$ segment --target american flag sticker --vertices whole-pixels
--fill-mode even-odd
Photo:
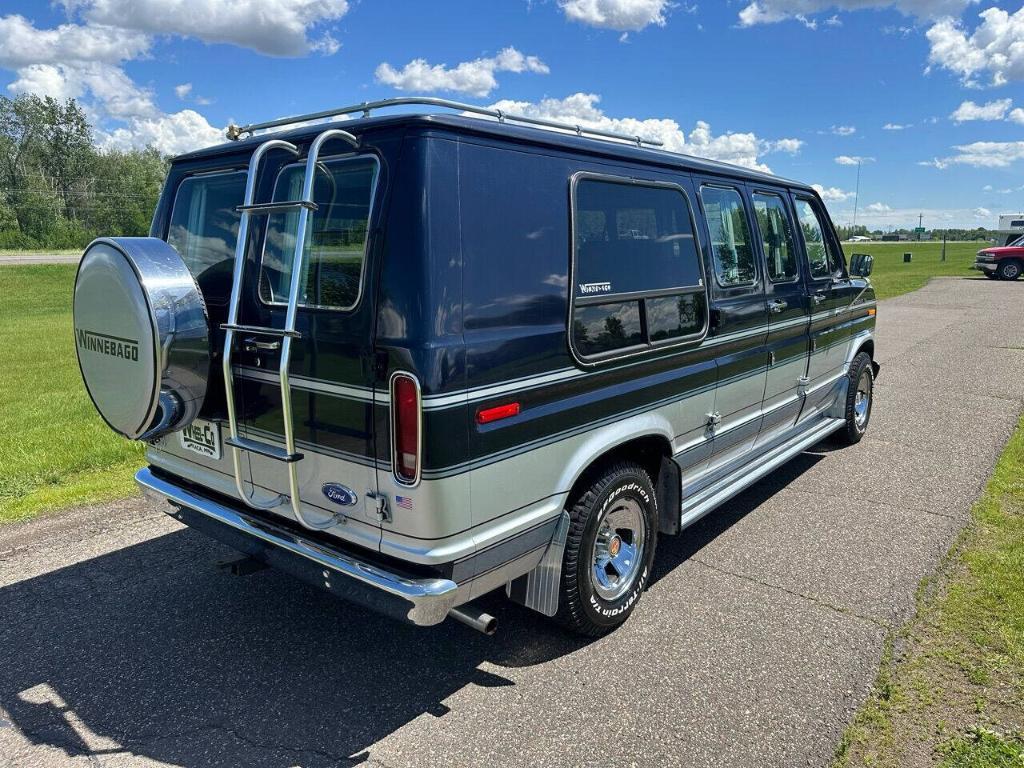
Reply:
[[[396,495],[395,498],[396,505],[401,508],[408,510],[413,510],[413,500],[411,497]]]

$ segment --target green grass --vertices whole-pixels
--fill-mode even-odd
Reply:
[[[142,446],[122,439],[111,432],[96,413],[82,383],[73,346],[71,318],[71,300],[75,269],[74,265],[0,266],[0,407],[0,522],[29,517],[43,510],[128,496],[134,491],[133,470],[142,464]]]
[[[848,261],[852,253],[867,253],[875,257],[874,268],[871,279],[879,299],[890,298],[922,287],[932,276],[968,276],[981,274],[969,269],[978,251],[987,245],[982,242],[948,243],[946,247],[947,261],[941,262],[942,242],[905,242],[901,243],[844,243],[843,247]],[[903,264],[903,255],[906,251],[913,254],[912,263]]]
[[[900,654],[886,653],[873,693],[848,730],[837,753],[837,766],[895,767],[904,765],[935,764],[947,768],[1024,768],[1024,604],[1024,418],[999,461],[984,494],[973,509],[972,521],[951,551],[938,575],[924,582],[919,590],[917,615],[911,624],[890,640],[889,647],[901,647]]]
[[[82,254],[82,249],[36,249],[32,250],[20,249],[0,249],[0,257],[17,257],[22,256],[28,258],[44,255],[78,256]]]

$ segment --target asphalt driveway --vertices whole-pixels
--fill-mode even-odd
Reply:
[[[839,736],[875,679],[886,630],[909,619],[918,580],[932,571],[963,525],[1024,404],[1024,283],[939,278],[920,291],[881,304],[877,354],[883,365],[870,435],[854,449],[810,451],[684,533],[661,541],[656,578],[629,624],[611,636],[591,643],[567,637],[527,611],[496,598],[487,602],[501,624],[494,639],[452,623],[427,631],[406,627],[339,603],[272,570],[238,579],[214,567],[229,551],[135,501],[72,512],[0,530],[0,766],[244,766],[251,768],[352,765],[412,766],[767,766],[828,765]]]

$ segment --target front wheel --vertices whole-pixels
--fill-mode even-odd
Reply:
[[[997,273],[1001,280],[1017,280],[1021,275],[1021,263],[1012,260],[1001,263],[997,270]]]
[[[649,475],[640,465],[623,461],[606,469],[582,493],[569,510],[570,528],[567,536],[562,569],[559,606],[555,619],[569,630],[591,637],[604,635],[624,623],[633,610],[649,580],[656,546],[658,513],[656,497]]]
[[[859,352],[852,362],[848,373],[849,381],[847,392],[845,415],[845,428],[836,433],[841,442],[850,445],[860,442],[867,430],[871,415],[873,400],[874,374],[871,357],[865,352]]]

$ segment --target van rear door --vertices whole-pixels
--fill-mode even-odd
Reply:
[[[333,515],[343,515],[346,525],[340,529],[345,537],[365,546],[379,547],[379,522],[376,509],[373,348],[374,293],[369,287],[370,234],[375,218],[380,163],[374,154],[349,154],[325,157],[318,165],[313,198],[316,205],[307,228],[297,327],[301,337],[292,340],[290,379],[293,425],[297,451],[304,456],[297,465],[303,514],[316,524]],[[280,339],[239,332],[237,340],[235,375],[242,408],[242,432],[247,438],[283,444],[284,417],[279,376]],[[298,210],[284,210],[269,215],[262,245],[255,255],[243,312],[244,324],[283,328],[296,236]],[[286,464],[252,452],[249,457],[253,482],[265,495],[290,493]],[[273,201],[287,201],[300,199],[305,162],[284,165],[274,180]],[[275,510],[291,516],[289,506]]]

